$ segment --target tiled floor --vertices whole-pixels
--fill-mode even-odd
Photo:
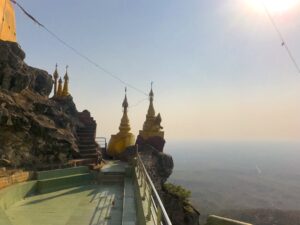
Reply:
[[[17,203],[8,209],[6,213],[13,225],[121,225],[123,201],[123,183],[114,182],[112,183],[104,183],[100,185],[83,186],[45,194],[30,197]]]

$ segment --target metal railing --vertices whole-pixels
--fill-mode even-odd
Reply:
[[[96,141],[100,147],[101,148],[105,150],[107,149],[107,142],[105,137],[96,137],[96,139],[95,137]]]
[[[152,181],[138,152],[138,147],[137,149],[137,163],[135,171],[136,173],[137,182],[140,188],[142,201],[146,201],[147,205],[146,220],[149,221],[152,219],[156,225],[172,225],[172,224],[166,211],[159,195]]]

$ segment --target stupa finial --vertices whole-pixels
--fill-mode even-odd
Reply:
[[[153,104],[154,97],[153,88],[153,82],[151,82],[151,89],[149,94],[149,98],[150,102],[147,114],[147,116],[145,117],[150,118],[154,118],[155,116],[155,112]]]
[[[61,76],[58,81],[58,85],[57,94],[55,95],[59,96],[62,96],[62,81]]]
[[[128,106],[127,95],[127,87],[125,87],[125,96],[123,101],[122,106],[124,109],[124,111],[127,111],[127,109],[129,105]]]
[[[123,109],[124,107],[123,114],[119,128],[120,132],[123,133],[127,133],[129,132],[131,128],[130,129],[129,119],[127,114],[127,110],[129,105],[127,99],[127,89],[125,86],[125,95],[122,105]]]
[[[68,69],[69,66],[67,64],[66,68],[66,72],[64,76],[64,84],[62,92],[62,96],[69,96],[69,91],[68,84],[69,82]]]
[[[57,81],[59,76],[58,71],[57,67],[58,69],[58,65],[56,62],[55,69],[55,70],[53,74],[54,82],[54,96],[58,95],[57,94]]]
[[[153,88],[153,80],[151,83],[151,89],[149,94],[150,98],[152,97],[153,98],[154,97]]]

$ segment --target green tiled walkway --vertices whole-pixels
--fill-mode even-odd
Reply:
[[[110,183],[103,183],[100,185],[92,185],[72,188],[50,193],[30,197],[13,205],[5,212],[13,225],[118,225],[122,224],[122,217],[123,197],[124,189],[123,182],[114,182]]]

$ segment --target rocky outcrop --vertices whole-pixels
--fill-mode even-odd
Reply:
[[[149,137],[148,139],[144,139],[141,135],[138,135],[136,142],[137,145],[141,146],[146,145],[150,145],[154,147],[156,149],[161,152],[163,152],[163,150],[165,143],[165,139],[163,137],[157,136]]]
[[[174,165],[172,156],[169,155],[164,153],[160,152],[150,145],[140,145],[139,148],[140,155],[148,172],[151,177],[154,184],[158,191],[161,192],[162,190],[162,185],[166,182],[168,178],[172,173],[172,172]]]
[[[162,197],[166,210],[171,220],[173,225],[199,225],[199,218],[200,214],[197,209],[195,209],[193,205],[188,201],[180,198],[172,193],[170,193],[167,189],[163,188],[163,192]]]
[[[76,127],[80,125],[78,118],[78,112],[71,96],[51,98],[48,97],[52,89],[53,84],[52,77],[45,71],[27,66],[24,60],[25,54],[20,48],[17,43],[6,42],[0,41],[0,166],[27,167],[41,167],[51,164],[60,164],[65,162],[69,159],[78,156],[78,147],[76,141]]]
[[[172,173],[174,165],[172,156],[164,153],[156,149],[150,145],[145,145],[139,146],[139,152],[142,160],[156,188],[164,203],[164,205],[171,220],[173,225],[199,225],[199,212],[192,206],[190,202],[175,195],[167,190],[164,185],[167,180]]]
[[[50,75],[45,71],[27,66],[24,61],[25,58],[25,54],[22,50],[17,43],[0,41],[0,86],[2,90],[6,90],[19,93],[24,90],[27,89],[42,96],[47,96],[51,93],[53,83]]]

